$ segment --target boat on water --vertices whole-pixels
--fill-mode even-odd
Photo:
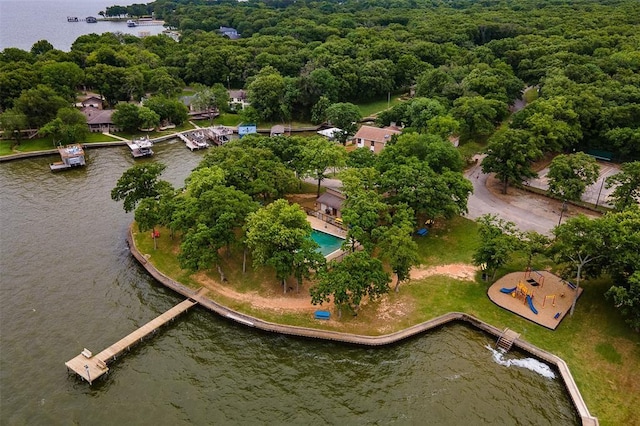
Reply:
[[[67,22],[79,22],[79,21],[78,17],[68,16],[67,18]]]
[[[132,155],[134,158],[138,158],[152,156],[154,153],[152,149],[153,143],[147,136],[143,138],[134,139],[130,142],[127,142],[127,144],[131,150]]]
[[[126,22],[128,27],[136,27],[137,25],[137,23],[133,20],[127,20],[127,22]]]
[[[85,21],[88,23],[97,23],[97,18],[92,16],[89,16],[85,18]]]

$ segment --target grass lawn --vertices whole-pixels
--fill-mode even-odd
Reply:
[[[187,121],[179,126],[177,126],[174,128],[161,131],[143,132],[139,131],[134,133],[126,132],[121,132],[113,133],[116,135],[123,138],[133,140],[131,139],[144,137],[148,135],[152,139],[172,134],[183,131],[191,130],[195,128]]]
[[[399,94],[392,94],[390,100],[386,97],[383,99],[366,103],[361,104],[357,104],[357,106],[360,110],[362,117],[367,117],[377,113],[397,104],[398,104],[404,101],[399,97]]]
[[[210,297],[234,309],[272,322],[363,334],[389,333],[452,311],[465,312],[499,328],[508,327],[520,333],[523,339],[562,358],[567,362],[592,415],[597,416],[601,425],[640,424],[640,335],[631,331],[609,301],[603,295],[612,283],[607,279],[592,280],[584,283],[584,291],[573,317],[566,317],[555,331],[548,330],[494,305],[485,294],[490,284],[477,279],[473,281],[462,281],[442,276],[433,276],[401,284],[398,295],[392,292],[382,300],[365,304],[357,317],[345,314],[342,320],[319,324],[306,312],[279,312],[275,310],[257,309],[245,301],[210,293]],[[475,222],[460,217],[447,221],[436,222],[426,237],[417,237],[421,261],[425,266],[455,263],[469,263],[478,242]],[[272,271],[263,268],[253,269],[249,260],[247,274],[241,273],[242,251],[236,247],[229,258],[223,255],[221,265],[231,286],[235,291],[257,293],[264,297],[281,295],[282,290]],[[142,252],[151,254],[150,261],[164,273],[185,284],[194,288],[199,286],[195,276],[180,269],[176,258],[178,239],[170,240],[166,231],[162,231],[158,250],[154,251],[149,232],[139,233],[136,237],[136,243]],[[499,271],[498,276],[524,269],[524,257],[516,255],[511,262]],[[403,312],[392,320],[379,318],[378,311],[383,305],[401,307]],[[538,258],[533,266],[540,269],[551,265],[548,259]],[[218,271],[204,271],[201,276],[219,280]],[[309,291],[308,282],[301,292]]]
[[[527,104],[532,102],[537,99],[538,99],[539,95],[538,91],[536,88],[532,87],[525,91],[523,95],[523,99],[525,100]]]
[[[14,147],[13,151],[11,150],[11,146],[15,141],[5,140],[0,141],[0,155],[7,155],[22,152],[29,152],[55,149],[55,146],[51,137],[46,137],[42,138],[37,138],[26,140],[22,140],[18,147]],[[91,133],[82,141],[79,143],[86,144],[104,142],[117,141],[117,139],[112,137],[107,136],[101,133]]]
[[[242,116],[238,114],[223,113],[214,119],[214,125],[221,125],[226,126],[235,127],[242,123]],[[209,120],[203,120],[205,121],[200,121],[197,123],[201,126],[209,126]]]

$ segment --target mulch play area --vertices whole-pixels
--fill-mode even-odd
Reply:
[[[508,274],[497,281],[488,289],[488,296],[495,304],[531,321],[550,329],[555,329],[569,311],[576,294],[575,285],[547,271],[530,271],[526,272],[516,272]],[[579,288],[578,297],[584,289]]]

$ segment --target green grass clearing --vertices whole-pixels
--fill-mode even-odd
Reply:
[[[391,94],[390,100],[386,97],[382,99],[366,103],[356,104],[360,111],[362,117],[367,117],[373,115],[389,108],[397,104],[404,102],[400,97],[400,94]]]

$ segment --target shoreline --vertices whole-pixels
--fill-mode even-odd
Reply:
[[[0,163],[29,158],[45,156],[58,154],[58,148],[54,148],[52,149],[17,153],[0,156]],[[87,150],[88,149],[107,148],[112,147],[127,146],[128,140],[116,140],[106,142],[80,143],[83,149]],[[153,144],[173,139],[178,138],[178,134],[184,132],[179,132],[166,135],[151,139],[150,140]]]
[[[390,345],[418,335],[448,323],[457,322],[462,322],[497,338],[502,335],[502,331],[495,327],[470,315],[460,312],[452,312],[389,334],[378,336],[371,336],[272,323],[231,309],[207,297],[199,295],[196,290],[191,289],[165,275],[154,267],[137,248],[133,236],[133,222],[128,229],[126,239],[130,251],[133,256],[147,272],[161,284],[184,296],[197,302],[204,307],[223,317],[243,325],[270,332],[293,336],[334,341],[363,346],[376,347]],[[598,419],[591,415],[573,378],[568,366],[564,360],[521,339],[516,339],[513,345],[539,359],[555,367],[559,373],[571,400],[580,418],[582,425],[599,425]]]

